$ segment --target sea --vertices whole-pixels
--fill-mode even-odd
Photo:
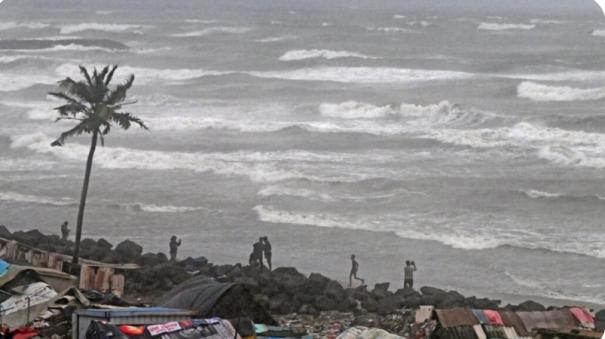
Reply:
[[[356,254],[360,265],[359,275],[369,283],[390,282],[392,289],[402,288],[404,260],[415,260],[417,267],[415,286],[429,285],[511,303],[531,299],[554,304],[605,305],[605,17],[593,1],[397,0],[176,0],[5,0],[0,6],[0,223],[12,230],[34,229],[58,234],[62,221],[69,220],[73,234],[90,135],[72,138],[61,148],[49,144],[73,124],[69,121],[55,122],[58,101],[46,95],[65,77],[82,78],[77,68],[119,64],[114,82],[121,83],[130,73],[136,76],[125,110],[146,121],[149,131],[133,127],[126,132],[115,126],[96,152],[84,224],[84,237],[104,238],[115,244],[129,238],[143,245],[145,252],[167,252],[171,235],[184,239],[178,256],[205,257],[216,263],[246,263],[254,242],[266,235],[272,243],[274,266],[293,266],[305,273],[318,272],[347,283],[351,254]]]

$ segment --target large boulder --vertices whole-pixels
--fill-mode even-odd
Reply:
[[[130,240],[125,240],[118,244],[115,249],[116,253],[119,255],[123,262],[133,262],[141,256],[143,248],[138,244]]]
[[[390,297],[388,298],[384,298],[377,301],[376,310],[377,313],[381,315],[386,315],[400,308],[402,303],[400,299],[396,297]]]
[[[8,230],[6,226],[2,225],[0,225],[0,238],[8,239],[12,239],[12,235],[10,231]]]
[[[289,294],[293,295],[300,291],[304,290],[306,283],[306,276],[299,272],[293,267],[281,267],[276,269],[272,273],[272,279],[276,285],[280,286],[282,289],[286,290]]]
[[[486,298],[478,298],[474,296],[466,298],[466,305],[467,305],[472,308],[479,309],[492,309],[494,310],[499,308],[501,301],[499,300],[493,300]],[[514,308],[509,309],[513,310],[517,307],[512,307]]]
[[[309,277],[306,282],[305,291],[310,294],[315,295],[322,294],[323,290],[330,280],[330,279],[326,277],[319,273],[311,273]]]
[[[141,266],[154,266],[164,264],[168,262],[168,259],[164,253],[160,252],[156,254],[152,253],[146,253],[137,258],[136,263]]]
[[[333,310],[337,309],[338,303],[332,299],[332,298],[324,296],[316,296],[314,300],[313,306],[317,309],[321,311],[326,311]]]
[[[466,305],[466,298],[462,295],[456,291],[450,291],[445,294],[445,295],[441,300],[439,304],[435,306],[441,309],[447,309],[457,307],[465,307]]]
[[[528,312],[537,311],[545,311],[546,309],[543,305],[531,300],[528,300],[518,305],[516,310],[519,311],[530,311]]]
[[[393,294],[392,293],[388,291],[390,285],[391,284],[387,282],[385,283],[377,283],[371,293],[377,298],[384,298],[388,297]]]
[[[345,290],[342,286],[341,284],[336,281],[332,280],[330,280],[325,286],[324,291],[324,295],[328,296],[338,302],[342,301],[345,297],[346,295]]]

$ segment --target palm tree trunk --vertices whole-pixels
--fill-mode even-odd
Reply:
[[[72,264],[78,264],[79,258],[80,243],[81,239],[84,214],[85,207],[88,190],[89,183],[92,167],[93,159],[97,143],[98,135],[98,131],[93,132],[93,133],[89,152],[86,165],[84,180],[81,195],[79,208],[77,218],[76,234],[74,254],[73,253]]]

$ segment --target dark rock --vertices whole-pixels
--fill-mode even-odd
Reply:
[[[396,297],[388,297],[390,298],[386,298],[380,299],[377,303],[376,308],[376,312],[381,315],[386,315],[400,308],[402,303],[400,299]]]
[[[344,289],[341,284],[336,281],[332,280],[331,279],[326,285],[324,289],[324,294],[339,302],[343,300],[346,294]]]
[[[270,305],[270,300],[268,296],[261,294],[255,294],[253,300],[264,308],[267,309],[269,309]]]
[[[445,309],[457,307],[465,307],[466,305],[466,298],[462,295],[459,293],[455,291],[450,291],[445,294],[445,295],[441,300],[436,306],[441,309]]]
[[[394,295],[404,299],[412,297],[421,297],[421,296],[419,292],[409,288],[404,288],[406,289],[400,289],[395,292]]]
[[[443,295],[447,293],[446,291],[438,288],[426,286],[420,288],[420,292],[421,292],[423,296],[430,295]]]
[[[113,244],[109,243],[108,241],[103,238],[102,238],[97,241],[97,246],[103,248],[104,248],[108,250],[112,248],[113,248]]]
[[[393,294],[387,290],[389,289],[390,283],[386,282],[388,283],[379,283],[375,284],[375,286],[372,292],[371,292],[375,297],[380,298],[385,298]]]
[[[338,310],[342,312],[360,311],[361,306],[360,302],[353,298],[349,296],[348,295],[338,306]]]
[[[134,262],[142,253],[142,247],[136,243],[130,240],[125,240],[116,246],[115,250],[121,257],[124,262]]]
[[[287,291],[292,294],[294,294],[298,291],[303,291],[306,284],[306,276],[298,272],[295,268],[289,267],[280,267],[273,271],[272,278],[276,285]]]
[[[517,306],[517,311],[545,311],[545,307],[542,305],[536,302],[529,300],[522,303]]]
[[[330,280],[330,279],[318,273],[312,273],[307,280],[307,284],[305,288],[305,289],[309,294],[313,294],[317,295],[322,293],[325,287]]]
[[[368,298],[362,301],[361,300],[362,306],[363,308],[369,312],[375,313],[378,309],[378,304],[376,300],[372,298]]]
[[[472,308],[479,309],[498,309],[501,302],[500,300],[493,300],[486,298],[477,298],[473,296],[473,297],[466,298],[466,305],[467,305]],[[513,310],[517,307],[508,307],[512,305],[507,305],[507,309]]]
[[[10,231],[4,225],[0,225],[0,237],[3,238],[8,239],[12,239],[12,235]]]
[[[165,254],[161,253],[153,254],[155,253],[145,253],[136,260],[136,263],[141,266],[154,266],[164,264],[168,262],[168,259]]]
[[[337,308],[337,304],[334,300],[329,297],[323,296],[317,296],[314,301],[313,306],[319,310],[322,311],[334,310]]]

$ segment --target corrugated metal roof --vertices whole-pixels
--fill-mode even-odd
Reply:
[[[475,316],[472,311],[468,308],[452,308],[454,309],[436,310],[437,317],[443,328],[455,327],[460,326],[471,326],[479,324]]]
[[[577,327],[579,324],[568,309],[557,310],[540,312],[517,312],[517,314],[523,323],[525,328],[529,331],[536,329],[568,329]]]
[[[142,307],[129,307],[127,308],[101,309],[87,309],[75,311],[80,316],[99,317],[104,318],[109,316],[110,318],[117,317],[143,316],[164,315],[193,315],[195,312],[188,310],[160,307],[150,307],[146,308]]]

